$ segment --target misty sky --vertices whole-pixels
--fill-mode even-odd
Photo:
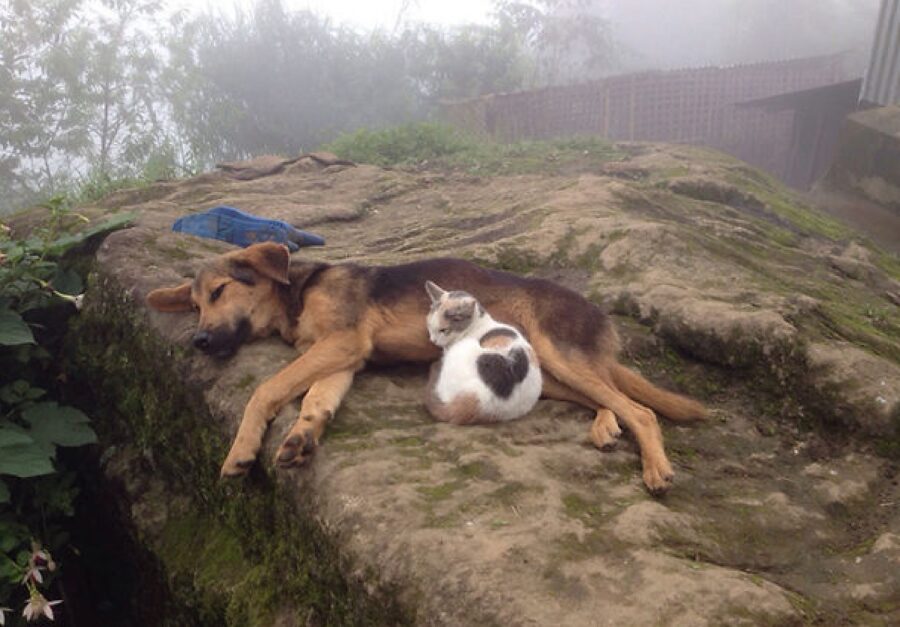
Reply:
[[[285,7],[296,9],[309,9],[318,14],[327,15],[339,22],[370,28],[380,27],[390,29],[394,27],[403,6],[407,7],[404,14],[406,20],[445,24],[457,24],[471,22],[486,22],[492,7],[491,0],[284,0]],[[233,2],[218,0],[170,0],[173,6],[184,6],[193,9],[213,8],[216,12],[234,5],[247,6],[251,3],[247,0],[237,0]]]
[[[600,0],[592,3],[611,24],[620,55],[620,71],[634,71],[647,68],[671,68],[759,61],[846,51],[855,54],[853,64],[861,71],[868,52],[880,0],[832,0],[827,3],[805,0]],[[309,9],[318,14],[331,17],[335,22],[365,30],[381,28],[392,32],[402,12],[403,21],[450,25],[489,21],[494,5],[493,0],[282,0],[288,9]],[[254,0],[169,0],[169,6],[229,13],[237,6],[249,7]],[[759,28],[759,19],[772,19],[769,27]],[[795,19],[780,19],[791,13]]]

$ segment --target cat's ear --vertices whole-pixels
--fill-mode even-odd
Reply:
[[[426,281],[425,286],[427,292],[433,303],[436,303],[440,301],[442,296],[446,294],[447,292],[434,283],[430,281]]]

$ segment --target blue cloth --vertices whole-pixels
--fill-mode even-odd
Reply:
[[[324,245],[325,241],[321,237],[298,229],[283,221],[262,218],[228,206],[218,206],[204,212],[188,215],[176,220],[172,227],[173,231],[226,241],[244,247],[263,241],[272,241],[287,245],[290,251],[294,252],[303,246]]]

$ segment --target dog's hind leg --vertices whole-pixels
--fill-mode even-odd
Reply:
[[[318,445],[326,424],[334,415],[352,384],[355,372],[351,370],[338,372],[315,382],[311,387],[303,399],[298,419],[282,443],[276,455],[276,464],[282,467],[300,466],[311,456]]]
[[[313,383],[336,373],[349,370],[354,372],[361,368],[371,352],[371,344],[367,344],[362,336],[353,329],[331,334],[315,343],[301,356],[256,389],[247,405],[235,439],[221,470],[222,477],[242,475],[247,472],[254,462],[261,446],[262,440],[269,423],[277,412],[286,404],[307,390]]]
[[[608,408],[631,430],[640,447],[644,482],[652,493],[659,494],[668,490],[674,475],[671,465],[664,451],[662,434],[657,420],[653,411],[634,402],[614,386],[607,368],[594,364],[578,351],[574,349],[564,356],[548,338],[534,335],[531,340],[538,353],[542,367],[562,383],[595,402],[595,406]]]
[[[542,374],[543,385],[542,396],[549,399],[566,401],[575,403],[591,409],[596,409],[596,415],[591,428],[590,437],[596,447],[605,450],[614,447],[618,438],[622,432],[613,412],[604,407],[597,408],[597,404],[586,397],[561,383],[549,373],[545,371]]]

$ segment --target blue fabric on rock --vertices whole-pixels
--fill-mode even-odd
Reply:
[[[186,233],[202,237],[217,239],[245,247],[258,242],[269,241],[285,244],[293,252],[304,246],[324,245],[325,241],[321,237],[298,229],[283,221],[262,218],[229,206],[218,206],[204,212],[188,215],[176,220],[172,227],[173,231]]]

